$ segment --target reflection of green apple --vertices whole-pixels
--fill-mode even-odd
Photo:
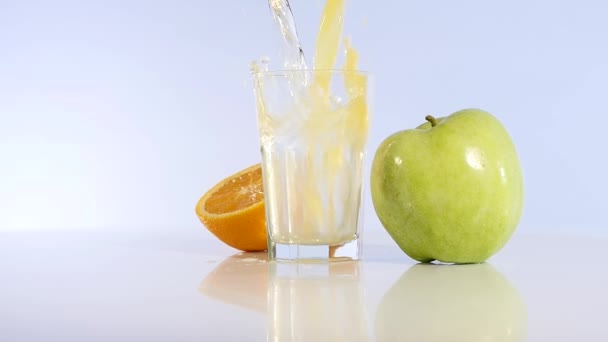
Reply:
[[[463,265],[433,265],[417,264],[406,271],[381,300],[376,313],[375,329],[377,341],[440,341],[444,342],[455,341],[525,341],[527,316],[524,302],[507,280],[489,264]]]
[[[472,263],[483,262],[506,244],[518,224],[523,204],[523,182],[516,150],[507,132],[498,120],[488,113],[478,109],[470,109],[457,112],[447,117],[436,119],[427,115],[428,122],[415,129],[398,132],[387,138],[377,150],[373,163],[371,177],[371,191],[374,207],[382,224],[404,252],[414,259],[424,262],[436,260],[455,263]]]

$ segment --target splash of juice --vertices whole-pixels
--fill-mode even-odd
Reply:
[[[269,0],[271,11],[283,38],[285,67],[296,72],[286,72],[289,86],[286,102],[292,104],[291,109],[282,109],[280,114],[264,95],[265,82],[272,82],[258,65],[254,66],[259,122],[264,163],[266,199],[281,199],[267,201],[267,216],[273,241],[286,243],[338,245],[357,239],[361,193],[362,157],[368,129],[367,94],[367,76],[357,70],[358,54],[349,41],[342,39],[345,0],[327,0],[318,33],[312,71],[306,69],[306,63],[296,31],[288,0]],[[330,72],[336,65],[342,41],[344,42],[345,62],[340,72]],[[332,94],[332,84],[337,79],[344,84],[333,87],[344,89],[343,94]]]

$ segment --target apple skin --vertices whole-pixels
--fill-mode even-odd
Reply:
[[[403,251],[412,258],[421,262],[439,261],[449,263],[478,263],[483,262],[500,250],[508,241],[517,227],[523,207],[523,180],[519,160],[513,143],[508,133],[500,122],[489,113],[478,109],[465,109],[443,118],[436,119],[434,127],[429,121],[414,129],[397,132],[384,140],[375,153],[371,173],[371,192],[374,208],[383,226]]]

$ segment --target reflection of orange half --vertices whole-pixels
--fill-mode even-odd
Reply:
[[[268,269],[267,253],[243,253],[234,255],[228,258],[218,265],[202,282],[199,288],[199,292],[206,296],[226,303],[235,305],[262,313],[267,313],[267,307]]]

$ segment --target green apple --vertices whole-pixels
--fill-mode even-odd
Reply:
[[[471,265],[436,265],[418,264],[408,269],[394,285],[388,290],[379,303],[375,318],[375,334],[378,341],[424,341],[428,342],[439,341],[525,341],[527,333],[527,310],[523,300],[509,281],[488,263]]]
[[[466,109],[443,118],[426,117],[427,122],[414,129],[397,132],[386,139],[376,151],[371,170],[371,192],[373,205],[382,224],[401,249],[413,259],[423,262],[439,261],[449,263],[480,263],[488,259],[505,245],[518,225],[523,205],[523,179],[517,154],[511,138],[501,123],[491,114],[479,109]]]

